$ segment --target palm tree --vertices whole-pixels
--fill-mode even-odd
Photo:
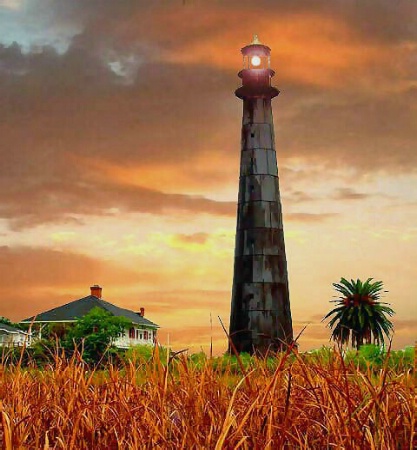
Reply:
[[[385,315],[393,316],[394,312],[386,303],[379,301],[382,292],[388,292],[383,290],[383,281],[378,281],[372,282],[373,278],[368,278],[364,283],[358,279],[349,281],[342,277],[339,283],[332,283],[336,290],[340,295],[338,299],[330,301],[338,305],[326,315],[323,320],[333,316],[327,325],[332,329],[331,339],[341,344],[349,343],[349,339],[351,339],[352,346],[358,348],[365,343],[369,344],[372,342],[379,344],[384,344],[384,334],[389,338],[390,334],[393,330],[393,324]]]

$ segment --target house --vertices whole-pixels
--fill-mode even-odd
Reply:
[[[21,330],[10,325],[4,323],[0,323],[0,346],[6,347],[16,346],[20,347],[24,345],[30,346],[32,341],[32,335],[29,333]]]
[[[115,316],[124,317],[131,322],[131,326],[125,330],[125,332],[114,341],[114,345],[119,348],[127,348],[134,345],[143,344],[151,344],[156,340],[157,329],[160,327],[143,316],[146,314],[144,308],[140,308],[140,312],[136,312],[119,307],[102,299],[102,287],[95,285],[90,288],[91,295],[78,299],[66,304],[38,314],[35,316],[23,320],[19,323],[26,324],[33,323],[33,328],[39,330],[39,338],[41,335],[43,326],[49,324],[60,324],[65,325],[73,323],[88,313],[94,308],[99,307]]]

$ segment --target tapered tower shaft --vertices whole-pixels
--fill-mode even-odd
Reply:
[[[293,336],[289,296],[288,279],[276,154],[271,99],[279,94],[278,90],[270,85],[274,72],[269,66],[270,56],[270,48],[261,44],[255,35],[253,42],[242,49],[244,60],[244,68],[238,74],[242,81],[242,85],[235,93],[243,102],[241,154],[234,270],[230,326],[230,334],[233,344],[239,352],[261,352],[281,350],[292,342]]]

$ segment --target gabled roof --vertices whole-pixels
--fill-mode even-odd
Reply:
[[[2,323],[0,323],[0,331],[4,331],[7,333],[17,334],[20,333],[24,334],[28,334],[28,333],[24,331],[10,325]]]
[[[90,312],[93,308],[98,307],[103,309],[115,316],[124,317],[132,321],[132,323],[145,326],[152,328],[159,328],[159,326],[136,313],[130,310],[118,307],[108,302],[93,295],[89,295],[89,296],[79,299],[39,314],[33,317],[22,320],[21,323],[30,323],[33,321],[34,323],[45,322],[64,322],[75,321]]]

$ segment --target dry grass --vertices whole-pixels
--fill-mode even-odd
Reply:
[[[244,375],[233,364],[217,365],[207,359],[197,366],[181,355],[167,366],[162,364],[157,356],[149,362],[131,362],[120,369],[110,365],[106,371],[90,371],[76,358],[67,362],[57,356],[55,363],[42,369],[24,369],[18,366],[0,367],[0,402],[2,448],[11,449],[188,449],[417,449],[416,431],[415,369],[407,371],[384,368],[377,373],[363,373],[352,364],[347,366],[337,352],[332,352],[327,358],[282,354],[273,362],[255,358]]]

